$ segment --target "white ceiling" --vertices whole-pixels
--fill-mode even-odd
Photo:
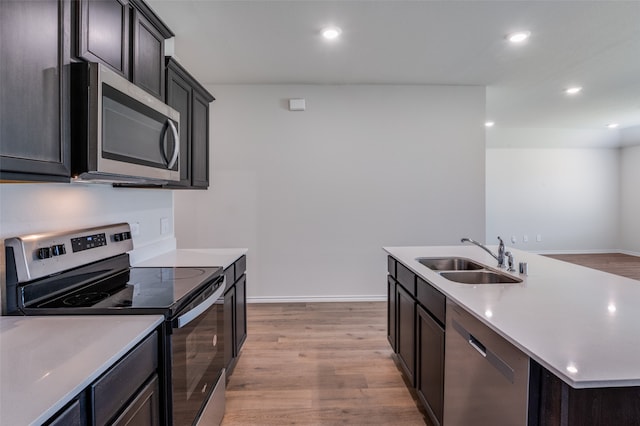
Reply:
[[[487,85],[487,119],[496,121],[496,127],[602,129],[610,122],[620,123],[620,128],[640,126],[640,1],[538,1],[370,0],[366,1],[292,0],[285,1],[265,0],[147,0],[175,33],[175,54],[196,78],[206,84],[415,84]],[[515,47],[505,40],[505,35],[516,30],[528,30],[533,35],[524,45]],[[320,35],[320,29],[329,24],[339,26],[343,31],[340,40],[327,43]],[[570,98],[562,92],[569,85],[584,86],[583,93]]]

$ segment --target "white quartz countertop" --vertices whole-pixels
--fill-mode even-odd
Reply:
[[[451,282],[415,260],[420,257],[465,257],[495,268],[497,263],[493,257],[475,246],[431,246],[427,247],[385,247],[385,251],[416,273],[539,363],[574,388],[640,386],[640,281],[630,279],[510,248],[507,249],[514,254],[516,270],[519,262],[528,262],[529,276],[512,273],[524,280],[519,284],[489,284],[471,285]],[[493,245],[491,251],[498,252]]]
[[[245,248],[214,248],[210,249],[176,249],[156,256],[133,265],[137,267],[221,267],[225,269],[231,265],[249,250]]]
[[[124,316],[120,315],[94,316],[0,317],[0,425],[7,426],[41,424],[62,408],[160,324],[163,320],[163,316],[151,315]]]

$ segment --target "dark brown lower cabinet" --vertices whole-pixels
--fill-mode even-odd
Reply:
[[[400,364],[410,384],[415,386],[415,329],[416,303],[414,298],[401,285],[397,285],[396,298],[397,344],[397,353]]]
[[[227,283],[227,288],[225,292],[224,299],[225,343],[224,347],[226,372],[226,379],[229,380],[239,356],[242,347],[247,337],[246,304],[246,257],[244,255],[224,271]]]
[[[387,297],[388,295],[387,304],[387,338],[395,353],[397,348],[396,333],[396,288],[397,282],[390,276],[388,276]]]
[[[101,426],[106,424],[120,426],[158,426],[162,424],[160,403],[161,399],[159,359],[159,333],[157,330],[147,337],[94,382],[81,392],[64,408],[49,419],[45,424],[49,426],[53,425],[68,426]]]
[[[531,359],[529,401],[529,426],[637,426],[640,422],[640,387],[636,386],[627,387],[580,389],[573,388]]]
[[[444,401],[444,370],[445,336],[444,328],[422,307],[418,306],[416,321],[416,388],[418,396],[430,417],[433,424],[437,426],[442,425]]]

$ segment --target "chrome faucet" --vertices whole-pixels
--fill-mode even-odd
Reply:
[[[505,246],[503,241],[501,237],[497,237],[500,243],[499,242],[498,254],[496,255],[492,252],[486,247],[482,244],[472,239],[468,238],[462,238],[461,241],[463,243],[468,242],[478,246],[484,250],[497,260],[498,264],[498,267],[502,268],[505,267]]]

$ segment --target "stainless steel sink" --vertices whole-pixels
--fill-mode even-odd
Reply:
[[[487,270],[476,270],[474,271],[456,271],[440,272],[441,276],[451,281],[466,284],[507,284],[522,283],[521,279],[513,277],[509,275],[497,273]]]
[[[438,271],[480,270],[485,268],[484,266],[469,259],[456,257],[445,257],[441,258],[417,258],[416,261],[433,270]]]

